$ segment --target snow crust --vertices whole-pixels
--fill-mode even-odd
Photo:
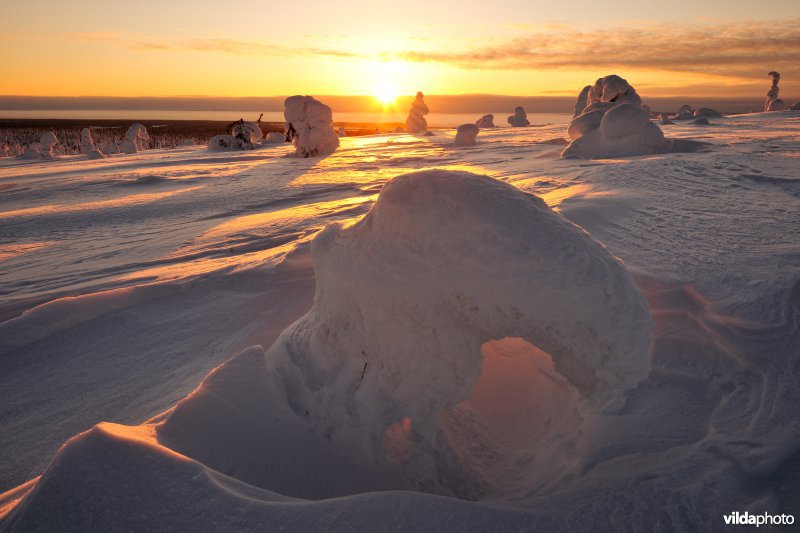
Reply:
[[[296,148],[297,156],[305,158],[329,155],[334,152],[339,145],[339,137],[333,127],[331,108],[310,96],[303,96],[298,95],[287,98],[284,103],[285,127],[288,138],[292,140]]]
[[[406,131],[413,134],[424,133],[428,131],[427,120],[423,117],[429,113],[429,109],[427,105],[424,101],[424,96],[422,92],[417,92],[415,99],[412,104],[405,122],[406,126]]]

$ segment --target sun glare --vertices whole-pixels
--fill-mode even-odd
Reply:
[[[398,93],[394,85],[389,82],[384,80],[377,85],[374,90],[374,96],[379,102],[385,106],[388,106],[395,103]]]

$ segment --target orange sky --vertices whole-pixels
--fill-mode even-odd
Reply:
[[[167,2],[147,0],[125,3],[91,0],[52,3],[17,2],[2,7],[0,22],[0,55],[3,59],[0,95],[211,96],[262,96],[296,94],[412,94],[418,90],[436,94],[571,95],[598,77],[614,72],[624,76],[642,93],[652,96],[699,94],[725,96],[767,93],[769,69],[782,72],[781,95],[800,95],[800,1],[771,0],[768,19],[763,17],[752,1],[730,0],[718,18],[719,2],[675,0],[668,7],[632,6],[600,8],[596,2],[549,2],[498,0],[486,3],[443,0],[436,2],[407,1],[289,2],[196,0]]]

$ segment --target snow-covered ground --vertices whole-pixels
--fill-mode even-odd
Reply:
[[[707,152],[598,160],[562,159],[566,125],[482,130],[475,146],[453,147],[454,130],[420,137],[403,134],[342,138],[340,148],[329,157],[300,159],[287,144],[222,154],[195,147],[112,155],[101,161],[66,155],[51,161],[0,160],[0,489],[0,530],[164,530],[451,531],[720,530],[729,512],[800,513],[800,111],[710,119],[711,125],[662,125],[665,136],[711,142]],[[429,169],[464,171],[505,181],[514,189],[463,174],[429,173],[395,180],[376,205],[383,184],[400,174]],[[536,194],[590,237],[517,190]]]

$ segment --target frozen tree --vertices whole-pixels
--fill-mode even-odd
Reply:
[[[633,87],[624,79],[614,74],[600,79],[592,86],[587,95],[588,104],[580,115],[574,117],[568,128],[568,132],[571,142],[562,153],[563,157],[579,157],[583,158],[604,157],[618,157],[666,152],[671,149],[673,143],[665,138],[660,128],[650,120],[650,114],[642,108],[641,100]]]
[[[60,142],[53,132],[49,131],[41,134],[39,153],[41,158],[44,159],[51,160],[55,158],[55,146]]]
[[[134,154],[147,148],[147,144],[144,144],[150,141],[150,137],[144,125],[137,123],[133,123],[128,129],[121,146],[121,151],[128,154]]]
[[[294,143],[297,155],[301,157],[312,157],[326,155],[333,153],[339,145],[339,138],[332,125],[332,111],[330,107],[310,96],[295,95],[285,99],[284,108],[286,139]]]
[[[778,98],[779,92],[778,84],[780,80],[780,74],[775,71],[770,71],[767,76],[772,77],[772,84],[770,89],[767,94],[764,111],[779,111],[785,109],[785,104],[782,100]]]
[[[529,126],[530,122],[528,121],[527,116],[522,106],[517,106],[515,109],[514,115],[509,116],[507,120],[510,125],[514,127],[520,127]]]
[[[475,123],[478,128],[494,128],[496,127],[493,121],[494,118],[492,114],[487,114],[482,117]]]
[[[424,101],[424,96],[422,92],[418,92],[410,109],[406,122],[406,130],[410,133],[425,133],[428,129],[427,122],[423,115],[429,114],[429,109],[427,105]]]
[[[90,128],[83,128],[81,131],[81,141],[80,150],[82,154],[87,154],[92,151],[96,148],[92,134]]]

